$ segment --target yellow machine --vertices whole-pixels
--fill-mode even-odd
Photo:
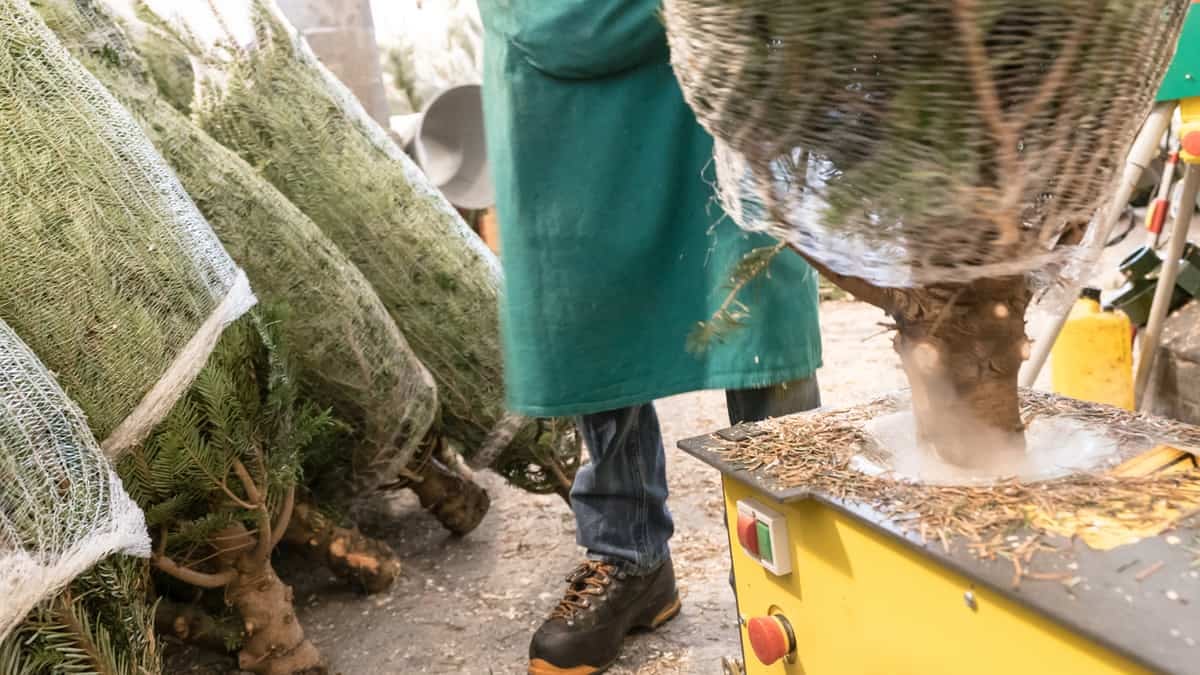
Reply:
[[[727,465],[718,450],[723,440],[740,440],[741,427],[681,442],[680,447],[721,471],[746,675],[1096,675],[1147,673],[1200,674],[1200,577],[1189,545],[1199,530],[1178,529],[1178,540],[1154,537],[1107,552],[1096,551],[1077,541],[1059,542],[1059,551],[1039,554],[1038,561],[1015,588],[1012,561],[976,559],[963,541],[925,542],[869,507],[803,488],[780,488],[764,475]],[[1183,457],[1194,467],[1191,455],[1162,446],[1136,462],[1157,471]],[[1014,542],[1033,532],[1012,532]]]
[[[1099,300],[1099,292],[1089,288],[1074,306],[1051,352],[1051,374],[1052,388],[1055,393],[1085,401],[1110,405],[1130,410],[1134,409],[1134,379],[1132,343],[1132,326],[1128,317],[1120,311],[1104,311]]]
[[[782,488],[764,469],[744,470],[727,462],[719,450],[727,442],[745,440],[753,429],[740,427],[680,442],[680,448],[721,471],[745,675],[1100,675],[1145,673],[1200,674],[1200,514],[1182,520],[1170,536],[1152,536],[1107,551],[1094,550],[1078,539],[1059,539],[1024,569],[1011,558],[982,559],[971,554],[968,544],[951,536],[922,539],[873,507],[805,486]],[[1102,312],[1088,297],[1075,309],[1055,351],[1054,387],[1063,394],[1131,409],[1129,322],[1120,315]],[[1194,0],[1176,55],[1157,100],[1178,106],[1180,159],[1184,162],[1184,204],[1190,204],[1200,183],[1200,0]],[[1142,361],[1132,390],[1143,391],[1171,293],[1192,213],[1181,209],[1149,320]],[[1196,470],[1196,451],[1161,445],[1114,468],[1112,473],[1125,476]],[[1038,532],[1021,528],[1007,535],[1012,542],[1031,540]]]

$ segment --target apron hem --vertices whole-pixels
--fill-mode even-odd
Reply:
[[[525,416],[548,418],[572,417],[610,411],[643,404],[672,396],[699,391],[712,390],[734,390],[759,388],[787,382],[811,378],[823,365],[819,360],[814,367],[808,366],[783,368],[754,372],[752,378],[743,373],[727,375],[707,375],[700,382],[690,381],[680,382],[658,388],[649,394],[636,394],[613,397],[590,402],[575,402],[552,405],[519,404],[509,401],[508,410]]]

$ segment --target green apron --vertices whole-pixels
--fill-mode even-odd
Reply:
[[[767,274],[744,289],[738,299],[750,310],[745,325],[698,355],[686,350],[687,338],[697,324],[710,318],[729,294],[730,273],[745,253],[774,241],[738,230],[713,199],[712,142],[686,105],[672,71],[657,0],[479,0],[485,31],[484,102],[489,156],[495,181],[505,283],[502,317],[508,404],[515,412],[539,416],[568,416],[609,410],[694,390],[755,388],[808,377],[821,365],[816,273],[789,251],[776,257]]]

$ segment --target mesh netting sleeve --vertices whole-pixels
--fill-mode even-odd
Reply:
[[[56,34],[129,110],[173,170],[234,259],[245,268],[258,295],[265,301],[287,307],[286,333],[308,394],[321,405],[331,405],[339,418],[352,424],[360,432],[353,461],[360,487],[370,488],[396,479],[414,455],[437,415],[437,389],[432,377],[413,352],[381,300],[359,270],[315,224],[246,162],[212,138],[160,96],[151,71],[109,11],[91,0],[44,0],[38,9]]]
[[[123,489],[113,469],[96,442],[80,409],[68,398],[44,366],[8,325],[0,320],[0,599],[0,642],[34,605],[53,595],[101,559],[115,552],[149,556],[150,546],[142,513]]]
[[[145,437],[194,379],[224,327],[255,303],[248,283],[177,180],[128,113],[81,65],[74,61],[25,0],[0,0],[0,241],[0,315],[57,375],[59,382],[82,409],[105,450],[114,455]]]
[[[1069,262],[1079,252],[1072,235],[1088,226],[1105,198],[1173,52],[1188,0],[1103,1],[1085,0],[940,0],[918,3],[896,0],[775,2],[766,0],[665,0],[664,13],[675,70],[691,107],[716,141],[716,188],[727,211],[744,229],[770,232],[838,273],[859,277],[880,286],[913,286],[1044,271]]]
[[[204,129],[255,167],[308,216],[345,252],[372,284],[418,356],[437,380],[445,431],[469,453],[482,446],[506,418],[498,319],[500,272],[498,261],[434,186],[342,85],[323,67],[272,3],[255,1],[251,30],[230,29],[236,34],[254,33],[253,42],[247,47],[214,50],[199,81],[194,113]]]

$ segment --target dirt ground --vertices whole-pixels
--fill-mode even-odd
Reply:
[[[407,492],[395,496],[369,525],[371,534],[387,539],[406,565],[401,579],[391,591],[375,597],[357,596],[323,571],[306,569],[304,562],[284,556],[279,562],[281,574],[295,585],[302,623],[335,670],[346,675],[432,673],[524,674],[529,637],[564,589],[563,578],[582,557],[574,541],[574,521],[560,498],[531,496],[508,487],[492,473],[478,477],[493,497],[492,509],[479,529],[465,538],[450,538]],[[676,521],[673,555],[685,607],[680,616],[657,633],[632,638],[613,674],[719,673],[722,656],[740,656],[717,472],[675,449],[675,441],[728,426],[723,392],[703,392],[664,399],[658,405],[670,463],[671,505]],[[882,326],[883,313],[862,304],[838,301],[821,305],[826,367],[819,374],[824,402],[834,406],[855,403],[870,395],[903,386],[903,376]]]

